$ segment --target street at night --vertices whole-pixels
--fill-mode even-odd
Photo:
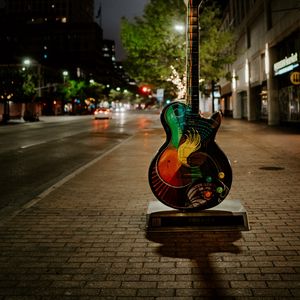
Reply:
[[[0,181],[6,183],[1,185],[0,190],[1,197],[0,204],[0,214],[3,218],[9,211],[14,212],[27,202],[66,176],[74,171],[110,149],[125,139],[131,136],[139,127],[139,123],[142,119],[145,124],[151,121],[151,114],[144,115],[127,112],[128,113],[114,113],[113,119],[96,120],[91,116],[77,116],[47,117],[41,118],[41,122],[33,123],[16,122],[8,127],[0,127],[1,140],[0,143],[0,162],[1,168]]]
[[[291,0],[58,0],[48,1],[26,0],[0,0],[0,300],[257,300],[300,299],[300,1]]]

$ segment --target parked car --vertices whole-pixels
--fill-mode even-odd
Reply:
[[[94,114],[94,118],[97,119],[111,119],[112,117],[112,113],[110,109],[108,108],[99,108],[95,110]]]

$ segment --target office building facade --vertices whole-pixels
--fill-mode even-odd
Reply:
[[[244,118],[250,121],[264,120],[270,125],[276,125],[284,123],[300,123],[300,40],[300,3],[293,0],[229,0],[224,15],[224,25],[233,29],[237,37],[236,48],[237,58],[229,68],[232,75],[232,82],[221,80],[221,105],[225,111],[231,112],[234,118]]]
[[[84,1],[76,0],[53,0],[49,1],[29,0],[10,0],[1,2],[0,11],[0,64],[21,64],[25,58],[29,58],[51,71],[68,70],[69,74],[75,77],[83,76],[84,77],[92,76],[101,78],[101,71],[103,67],[102,42],[103,36],[102,29],[95,20],[94,7],[94,0],[88,0]]]

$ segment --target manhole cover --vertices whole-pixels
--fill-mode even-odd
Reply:
[[[259,169],[264,170],[276,171],[280,170],[284,170],[284,168],[283,167],[271,166],[262,166],[264,167],[260,167]]]

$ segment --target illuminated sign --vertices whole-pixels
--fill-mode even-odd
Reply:
[[[295,85],[299,85],[300,83],[300,72],[295,72],[291,73],[290,77],[291,83]]]
[[[274,64],[274,69],[275,75],[277,75],[284,74],[284,73],[292,71],[294,69],[299,66],[298,57],[298,53],[292,53],[290,57],[286,57],[283,59],[279,61]]]

